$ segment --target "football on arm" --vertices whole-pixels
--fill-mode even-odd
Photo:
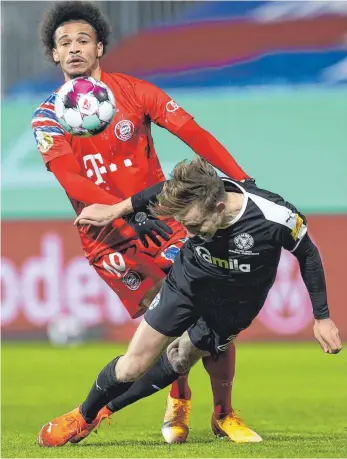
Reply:
[[[75,157],[71,145],[71,135],[65,132],[57,120],[54,109],[54,104],[55,96],[53,93],[34,113],[32,119],[32,127],[38,150],[41,154],[47,169],[53,173],[68,195],[73,199],[88,205],[96,203],[107,204],[114,204],[121,201],[102,189],[82,175],[79,163]]]

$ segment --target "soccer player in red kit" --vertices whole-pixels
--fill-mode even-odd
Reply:
[[[91,138],[72,137],[59,125],[54,112],[55,92],[34,111],[32,122],[35,139],[47,169],[53,173],[64,189],[77,215],[85,206],[96,203],[103,204],[114,204],[140,191],[165,179],[154,147],[151,131],[152,122],[168,130],[190,146],[196,154],[200,155],[225,174],[237,180],[249,178],[223,146],[210,134],[196,123],[193,118],[160,89],[149,83],[127,75],[106,73],[100,67],[100,59],[104,55],[109,36],[109,26],[97,7],[89,2],[57,2],[42,20],[41,35],[46,52],[62,70],[65,81],[81,76],[90,76],[105,83],[113,92],[116,102],[116,114],[111,124],[103,133]],[[160,227],[148,217],[140,221],[134,220],[131,225],[127,221],[117,220],[103,228],[86,225],[78,228],[84,253],[89,262],[100,276],[120,298],[132,318],[140,316],[150,304],[172,264],[174,256],[185,242],[185,230],[174,220],[167,220],[171,233],[158,248],[159,240],[153,241],[148,239],[145,248],[134,230],[141,223],[162,232]],[[204,365],[210,376],[214,402],[214,419],[220,423],[221,430],[233,441],[253,441],[252,432],[235,414],[231,406],[231,390],[235,364],[235,348],[232,344],[225,356],[216,362],[210,357],[204,358]],[[188,437],[191,393],[186,376],[173,384],[168,400],[168,406],[163,425],[163,435],[167,442],[183,442]],[[69,441],[76,442],[86,437],[100,421],[119,409],[149,394],[147,389],[138,387],[136,392],[124,396],[123,401],[115,400],[102,409],[89,429]]]

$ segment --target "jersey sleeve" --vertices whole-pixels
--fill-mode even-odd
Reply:
[[[49,162],[53,159],[68,154],[72,154],[72,149],[69,141],[71,136],[61,127],[55,115],[54,106],[55,95],[52,95],[49,99],[42,104],[35,111],[32,118],[32,128],[37,147],[42,156],[47,169],[49,170]]]
[[[247,191],[248,196],[253,201],[264,216],[269,225],[269,229],[272,241],[276,246],[280,246],[291,252],[294,252],[307,232],[307,224],[305,216],[298,211],[292,204],[286,201],[279,195],[266,190],[261,189],[245,183],[241,184]]]
[[[144,110],[145,115],[153,122],[175,134],[184,124],[193,118],[193,116],[189,114],[168,96],[166,93],[156,86],[142,80],[137,80],[135,87],[135,93],[139,103],[140,103]]]
[[[302,240],[307,233],[307,222],[305,216],[298,211],[291,203],[285,202],[285,207],[287,211],[286,217],[283,221],[281,227],[281,241],[283,248],[293,253],[299,245]]]

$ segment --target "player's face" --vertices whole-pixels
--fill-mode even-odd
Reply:
[[[189,208],[186,214],[182,218],[177,218],[185,227],[187,231],[187,236],[191,238],[198,236],[202,239],[207,241],[211,239],[220,228],[224,226],[225,203],[219,201],[213,211],[207,212],[198,205],[197,204]]]
[[[92,26],[84,22],[68,22],[57,28],[55,32],[55,47],[53,50],[53,57],[54,61],[60,64],[66,79],[67,80],[81,76],[95,76],[93,73],[99,69],[99,59],[103,53],[103,44],[97,41],[96,32]]]

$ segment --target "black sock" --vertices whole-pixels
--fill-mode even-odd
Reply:
[[[117,357],[108,364],[105,367],[98,375],[85,401],[81,406],[80,411],[82,415],[88,423],[91,423],[95,418],[100,409],[104,407],[111,400],[127,391],[134,382],[122,383],[124,382],[118,382],[115,377],[115,366],[119,357]]]
[[[112,412],[116,412],[129,405],[141,399],[149,396],[168,386],[169,385],[178,378],[179,374],[174,371],[168,359],[166,352],[164,352],[156,364],[143,376],[139,380],[135,381],[132,385],[126,392],[109,402],[107,406]]]

